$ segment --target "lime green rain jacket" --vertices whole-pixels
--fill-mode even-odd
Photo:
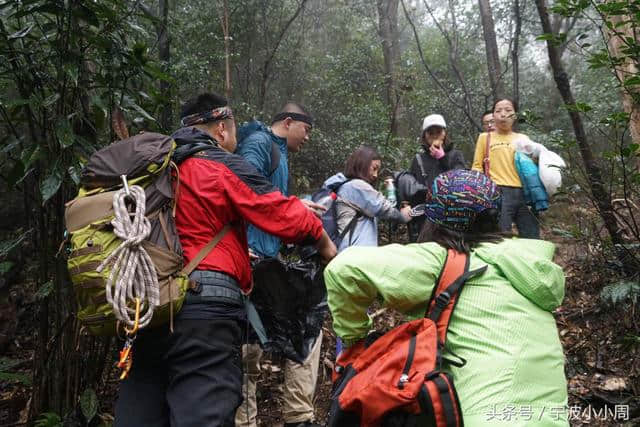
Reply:
[[[466,360],[464,367],[445,366],[453,376],[466,426],[568,426],[567,387],[564,372],[564,357],[552,311],[559,306],[564,296],[564,275],[561,268],[551,261],[555,245],[541,240],[509,239],[497,244],[482,244],[471,253],[470,270],[488,265],[487,272],[468,281],[463,289],[449,326],[445,354],[449,351]],[[423,316],[430,296],[446,257],[446,250],[434,242],[408,245],[390,245],[382,247],[352,247],[344,251],[327,266],[324,274],[328,293],[328,302],[333,318],[333,328],[347,346],[366,336],[372,325],[366,309],[378,298],[383,305],[406,314],[410,320]]]

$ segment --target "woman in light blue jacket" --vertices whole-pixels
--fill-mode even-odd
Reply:
[[[380,191],[373,187],[378,178],[378,174],[381,168],[381,160],[376,150],[367,146],[361,146],[351,154],[346,163],[345,172],[336,174],[328,179],[323,186],[328,187],[336,183],[342,182],[337,192],[336,208],[338,233],[342,233],[346,228],[350,229],[344,236],[338,247],[339,252],[350,246],[378,246],[378,219],[387,220],[398,223],[407,223],[411,218],[408,213],[412,209],[408,206],[398,210],[394,203],[386,199]]]

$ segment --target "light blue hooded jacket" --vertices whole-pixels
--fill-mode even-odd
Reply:
[[[378,246],[378,218],[395,222],[404,223],[405,221],[399,210],[377,190],[369,183],[361,179],[352,179],[341,186],[337,192],[336,206],[338,231],[342,232],[357,213],[361,214],[352,233],[345,235],[338,248],[339,252],[351,246]],[[327,187],[335,183],[348,181],[343,173],[339,173],[325,180],[324,186]]]

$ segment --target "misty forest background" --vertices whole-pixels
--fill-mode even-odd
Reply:
[[[42,425],[108,423],[112,402],[103,396],[111,396],[115,340],[90,337],[79,331],[64,256],[59,250],[64,234],[64,203],[75,196],[80,170],[90,154],[127,133],[149,130],[169,133],[178,127],[180,103],[201,91],[213,91],[227,95],[239,123],[255,118],[267,121],[287,99],[304,103],[316,118],[310,144],[290,158],[293,195],[314,191],[326,177],[342,169],[346,156],[362,143],[376,147],[383,156],[383,170],[406,170],[419,146],[422,117],[433,112],[445,115],[451,140],[463,151],[470,166],[482,114],[498,96],[506,95],[520,103],[519,130],[558,153],[567,161],[562,192],[555,196],[549,213],[543,216],[543,235],[567,248],[563,262],[569,272],[568,310],[607,315],[618,320],[607,322],[612,352],[596,357],[594,364],[580,358],[602,344],[585,337],[586,347],[576,352],[575,371],[567,371],[570,382],[590,370],[609,375],[606,365],[625,359],[623,385],[608,391],[628,403],[640,395],[638,352],[640,329],[636,303],[640,292],[639,212],[640,82],[640,2],[626,0],[119,0],[0,0],[0,425],[18,425],[36,420]],[[569,362],[573,360],[570,346],[563,335]],[[387,239],[402,242],[402,236],[390,234]]]

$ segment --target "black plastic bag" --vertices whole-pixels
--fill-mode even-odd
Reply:
[[[323,277],[323,267],[319,267],[315,262],[283,262],[275,258],[267,258],[258,262],[254,267],[254,287],[250,298],[261,318],[269,341],[264,346],[265,351],[302,363],[308,356],[315,343],[323,324],[328,308],[326,301],[326,289]]]

